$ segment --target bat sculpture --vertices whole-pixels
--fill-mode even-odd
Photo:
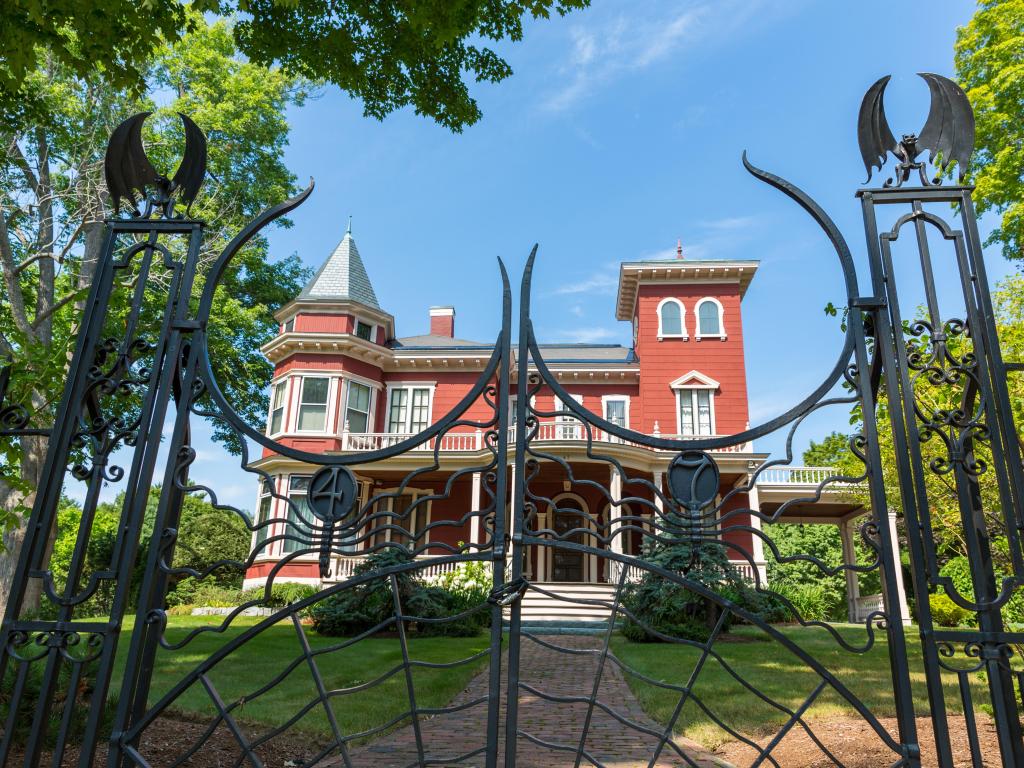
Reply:
[[[882,77],[868,89],[861,104],[858,122],[858,139],[869,180],[875,168],[881,170],[890,152],[900,161],[896,168],[895,186],[900,186],[909,179],[912,171],[917,170],[923,185],[939,184],[942,176],[955,161],[960,183],[964,179],[974,143],[975,126],[974,115],[965,93],[957,84],[947,78],[932,73],[919,73],[929,86],[931,105],[924,127],[919,134],[904,134],[898,142],[889,127],[884,113],[883,94],[891,76]],[[928,162],[933,164],[936,174],[930,181],[926,173],[926,162],[916,160],[925,149],[929,151]],[[891,178],[884,183],[886,187],[893,185],[895,179]]]
[[[120,210],[122,200],[127,200],[134,217],[150,218],[154,211],[160,211],[166,218],[172,218],[176,196],[188,208],[196,198],[205,176],[207,155],[206,137],[194,122],[184,114],[178,113],[184,125],[185,139],[184,155],[172,179],[157,172],[147,157],[142,137],[142,125],[151,112],[143,112],[126,119],[114,130],[109,141],[105,158],[105,176],[115,213]],[[140,212],[136,192],[145,204],[145,210]]]

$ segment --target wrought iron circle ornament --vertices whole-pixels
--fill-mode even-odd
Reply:
[[[675,499],[681,506],[693,511],[700,510],[710,505],[714,500],[718,492],[720,479],[720,471],[714,459],[704,451],[691,450],[683,452],[674,459],[668,469],[669,484]]]
[[[909,179],[912,171],[918,171],[921,183],[926,186],[939,184],[944,173],[956,162],[959,182],[964,180],[974,144],[975,126],[974,115],[966,95],[960,86],[948,78],[932,73],[918,73],[928,84],[931,100],[930,110],[920,134],[906,133],[897,141],[887,122],[883,103],[884,91],[892,76],[883,76],[870,87],[863,98],[858,117],[858,140],[869,181],[875,169],[881,170],[890,152],[900,161],[896,168],[896,176],[887,180],[885,186],[900,186]],[[925,163],[916,159],[925,150],[929,151],[928,161],[936,169],[936,176],[930,180],[927,176]]]
[[[142,134],[143,123],[153,112],[142,112],[128,118],[115,129],[108,143],[104,166],[105,177],[115,214],[120,210],[122,201],[127,201],[134,218],[150,218],[155,212],[166,218],[174,218],[175,196],[185,204],[186,212],[196,198],[205,178],[207,158],[207,140],[201,129],[184,113],[178,113],[184,127],[185,145],[183,157],[173,177],[169,178],[155,169],[146,154]],[[141,212],[135,196],[137,192],[146,207]]]

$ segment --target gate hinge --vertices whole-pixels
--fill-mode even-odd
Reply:
[[[873,310],[885,308],[887,304],[885,296],[862,296],[851,299],[850,304],[851,308],[866,310]]]
[[[502,607],[507,607],[520,598],[529,586],[529,582],[524,578],[520,576],[499,588],[493,589],[488,597],[488,603]]]

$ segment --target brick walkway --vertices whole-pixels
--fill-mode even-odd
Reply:
[[[519,700],[519,729],[537,739],[571,747],[573,752],[547,749],[520,735],[516,768],[560,768],[573,765],[588,708],[587,703],[556,703],[522,690]],[[523,636],[521,658],[521,683],[553,696],[590,696],[600,654],[566,654],[547,648]],[[610,768],[647,766],[659,738],[623,725],[602,710],[595,707],[585,748],[595,761]],[[461,711],[422,720],[420,726],[427,759],[440,764],[485,745],[487,708],[485,703]],[[413,728],[409,725],[370,744],[351,751],[353,765],[387,768],[416,765],[418,759]],[[663,730],[643,713],[617,666],[610,662],[605,664],[598,699],[627,719],[660,734]],[[601,649],[602,636],[544,636],[542,640],[565,649]],[[487,695],[487,672],[477,676],[452,704],[456,705]],[[724,764],[690,742],[687,751],[700,768],[715,768]],[[690,765],[666,745],[657,764],[658,768]],[[483,754],[456,764],[476,768],[484,765]],[[504,736],[505,691],[502,687],[501,725]],[[341,765],[336,757],[321,767]],[[581,765],[592,765],[585,757]]]

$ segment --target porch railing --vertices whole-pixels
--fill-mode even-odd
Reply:
[[[816,486],[830,478],[834,478],[839,474],[839,470],[829,467],[788,466],[790,467],[771,467],[764,470],[758,475],[757,480],[758,485],[799,485]],[[835,483],[850,486],[855,484],[836,480]]]
[[[484,450],[484,430],[459,432],[449,432],[418,445],[413,450],[431,452],[439,447],[441,452],[468,452]],[[341,437],[341,451],[372,451],[390,448],[417,435],[413,433],[390,433],[380,432],[362,433],[342,432]],[[579,422],[547,422],[539,425],[533,440],[539,442],[581,442],[587,439],[588,433]],[[622,444],[643,448],[647,447],[615,436],[596,428],[591,428],[589,435],[594,443]],[[752,450],[751,442],[713,449],[713,453],[746,453]],[[655,431],[654,437],[679,440],[694,439],[693,435],[662,434]],[[509,445],[515,442],[515,427],[509,429],[508,438]],[[722,435],[702,436],[702,438],[725,437]]]

